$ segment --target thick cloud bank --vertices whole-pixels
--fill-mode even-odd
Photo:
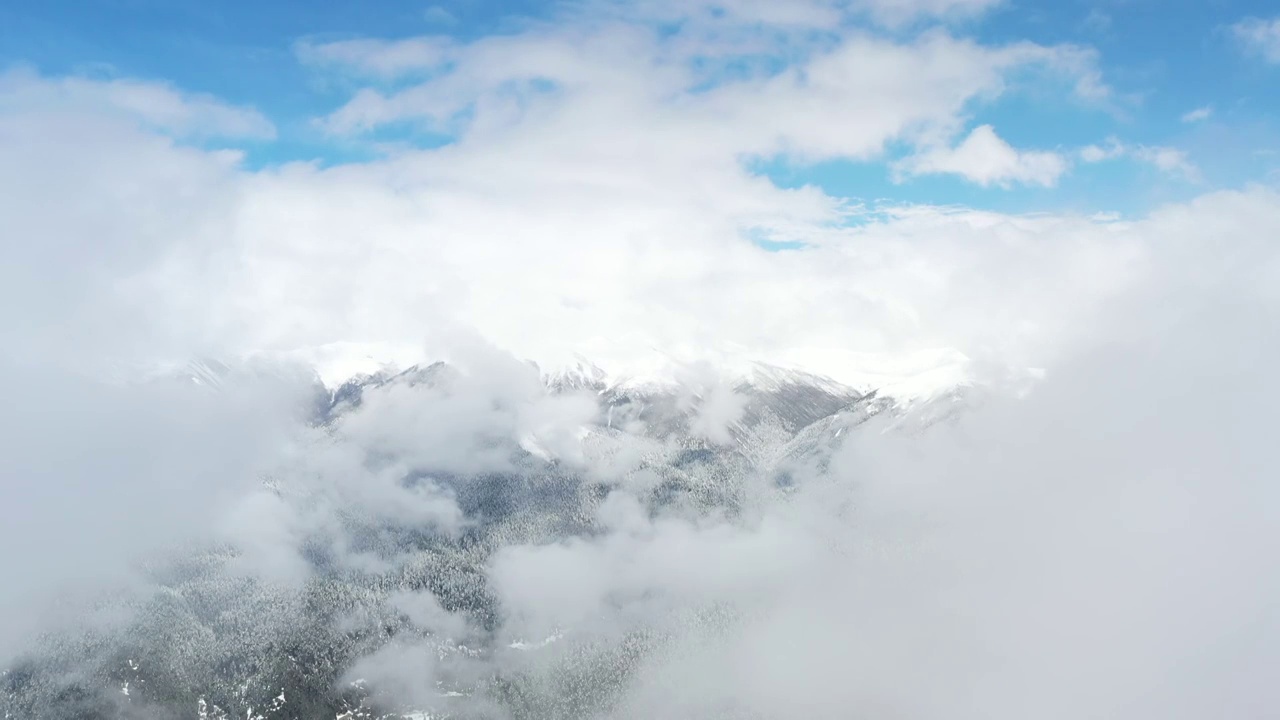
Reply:
[[[188,716],[197,710],[274,718],[419,711],[461,717],[1080,717],[1185,718],[1259,714],[1276,705],[1278,579],[1269,557],[1277,539],[1277,470],[1271,439],[1277,345],[1264,323],[1275,311],[1273,254],[1261,241],[1253,246],[1169,245],[1143,284],[1122,295],[1079,347],[1025,397],[972,393],[957,395],[944,423],[914,422],[926,408],[900,410],[851,393],[844,407],[803,428],[787,422],[778,387],[717,390],[713,375],[660,392],[548,388],[537,369],[479,341],[456,339],[453,362],[349,386],[331,403],[264,391],[290,382],[248,373],[215,392],[197,386],[117,392],[53,377],[9,381],[14,418],[4,454],[32,487],[31,503],[6,512],[8,597],[67,584],[90,590],[104,569],[118,568],[108,593],[85,601],[99,610],[47,628],[43,646],[8,644],[7,709],[24,717]],[[6,614],[7,639],[40,616],[29,609]],[[146,550],[152,562],[129,573],[117,558]]]

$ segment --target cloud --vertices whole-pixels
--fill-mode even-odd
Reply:
[[[457,22],[457,17],[445,7],[438,5],[432,5],[423,12],[423,17],[427,22],[437,24],[450,25]]]
[[[1279,348],[1243,317],[1272,310],[1278,298],[1267,286],[1280,268],[1265,231],[1238,236],[1238,253],[1222,256],[1210,238],[1234,211],[1246,228],[1263,208],[1236,194],[1220,194],[1155,214],[1142,232],[1162,236],[1198,216],[1219,218],[1163,248],[1147,275],[1096,321],[1094,338],[1077,348],[1026,400],[997,402],[948,428],[912,438],[868,431],[846,445],[826,477],[808,476],[785,502],[764,500],[733,521],[648,516],[625,494],[614,495],[599,509],[607,534],[503,549],[490,571],[515,633],[571,628],[587,637],[620,637],[636,627],[670,639],[639,660],[616,711],[619,717],[684,716],[749,708],[768,717],[789,717],[801,696],[806,717],[845,717],[852,707],[927,718],[962,710],[960,717],[1021,717],[1044,710],[1044,698],[1066,678],[1090,692],[1074,694],[1048,716],[1108,715],[1120,708],[1137,717],[1197,717],[1223,705],[1242,712],[1275,698],[1266,670],[1276,657],[1265,615],[1278,586],[1265,570],[1275,522],[1265,418],[1274,402],[1269,360]],[[1229,411],[1168,414],[1158,407],[1200,407],[1206,390]],[[725,614],[689,612],[708,607],[733,607]]]
[[[682,716],[746,708],[786,718],[802,693],[807,716],[842,718],[854,707],[933,716],[963,706],[970,717],[1026,717],[1064,677],[1092,690],[1064,701],[1060,717],[1105,716],[1118,707],[1142,717],[1198,717],[1211,708],[1269,706],[1274,648],[1265,619],[1279,588],[1265,571],[1276,528],[1271,445],[1265,421],[1278,399],[1269,378],[1278,347],[1247,319],[1275,312],[1280,262],[1271,239],[1280,226],[1274,192],[1218,192],[1129,223],[1020,219],[1040,234],[1027,244],[997,216],[905,213],[876,230],[925,241],[968,224],[972,233],[901,259],[914,263],[962,251],[980,277],[968,290],[996,288],[1003,305],[1017,304],[1022,286],[1044,292],[1043,265],[1074,261],[1080,271],[1048,278],[1064,285],[1061,305],[1074,307],[1110,286],[1106,304],[1053,328],[1070,343],[1034,392],[1020,400],[998,398],[926,434],[900,435],[873,424],[837,448],[828,471],[798,473],[788,494],[736,475],[733,512],[648,507],[643,484],[616,482],[616,471],[590,459],[572,471],[584,484],[605,480],[612,491],[598,503],[568,504],[539,471],[483,490],[483,474],[511,466],[483,464],[474,442],[518,443],[530,429],[571,431],[587,420],[538,386],[529,366],[465,334],[448,338],[459,372],[443,384],[402,385],[370,392],[356,412],[312,437],[265,428],[263,410],[291,405],[253,385],[231,395],[189,394],[190,386],[104,395],[60,376],[7,373],[20,421],[7,434],[10,469],[51,500],[24,504],[13,540],[58,552],[10,557],[62,578],[73,567],[152,548],[151,540],[185,537],[191,507],[202,507],[210,520],[242,517],[240,504],[263,508],[226,537],[245,553],[241,570],[279,582],[314,572],[317,554],[334,573],[384,573],[391,587],[318,585],[352,614],[321,622],[343,637],[359,636],[359,627],[406,628],[347,657],[343,683],[363,679],[374,697],[397,708],[535,701],[542,696],[611,710],[617,717]],[[402,482],[407,474],[433,467],[465,473],[448,487],[497,505],[513,492],[514,526],[486,537],[494,552],[477,571],[503,612],[485,632],[445,605],[455,596],[399,586],[419,562],[458,561],[441,545],[396,544],[378,533],[431,533],[469,501]],[[103,481],[71,526],[51,525],[72,478]],[[519,695],[445,695],[496,676],[521,683]],[[538,535],[535,518],[590,523],[591,532]],[[980,239],[993,237],[1023,261],[986,263]],[[714,429],[738,415],[724,395],[702,417]],[[107,525],[132,527],[127,544],[88,545]],[[1114,266],[1116,245],[1145,248],[1137,269]],[[483,643],[487,632],[496,649],[468,654],[444,639]],[[247,483],[266,460],[273,483],[269,494]],[[973,312],[976,297],[953,284],[945,297]],[[651,444],[621,462],[632,473],[654,456]],[[82,453],[47,461],[66,442]],[[531,426],[518,418],[546,403]],[[79,465],[112,469],[97,477]]]
[[[866,10],[883,22],[894,25],[924,18],[934,17],[946,19],[966,19],[974,17],[1004,4],[1004,0],[857,0],[853,6]]]
[[[1007,188],[1015,184],[1026,184],[1053,187],[1070,166],[1067,159],[1058,153],[1042,151],[1019,151],[998,136],[991,125],[981,125],[974,129],[960,144],[953,148],[933,148],[895,164],[894,171],[903,176],[935,174],[955,174],[982,186],[996,185]]]
[[[639,4],[615,2],[603,2],[588,6],[607,17],[638,16],[647,20],[682,21],[704,26],[729,26],[759,24],[768,27],[794,29],[834,29],[846,16],[846,3],[832,0],[799,0],[793,3],[778,4],[757,0],[696,0],[692,2],[676,2],[672,0],[657,0]]]
[[[1236,38],[1242,45],[1245,51],[1260,56],[1266,61],[1273,64],[1280,63],[1280,18],[1267,19],[1259,18],[1248,18],[1233,25],[1231,29]]]
[[[481,142],[330,169],[301,165],[255,171],[91,115],[64,126],[9,113],[0,177],[15,236],[43,240],[16,246],[2,288],[10,422],[5,472],[30,502],[7,503],[11,545],[32,548],[5,567],[37,595],[71,578],[118,567],[121,559],[201,540],[228,543],[240,553],[225,569],[279,592],[343,598],[350,616],[313,622],[286,602],[252,629],[261,642],[294,634],[349,651],[333,661],[377,684],[376,697],[444,704],[443,688],[498,674],[532,678],[530,695],[595,702],[555,684],[565,674],[617,694],[619,716],[688,716],[737,706],[786,717],[801,692],[811,716],[846,717],[850,706],[934,716],[965,706],[973,717],[1026,717],[1066,678],[1092,691],[1071,696],[1062,716],[1105,716],[1118,707],[1152,718],[1269,704],[1271,642],[1242,640],[1275,596],[1257,549],[1275,544],[1268,428],[1274,346],[1247,319],[1275,313],[1280,202],[1269,188],[1213,193],[1128,221],[897,205],[856,216],[814,191],[781,190],[738,165],[632,152],[575,154],[522,127]],[[1043,384],[1021,404],[997,402],[940,436],[897,440],[873,426],[824,473],[799,474],[789,500],[748,477],[730,509],[649,511],[643,502],[676,452],[656,441],[583,439],[594,401],[546,394],[525,357],[551,361],[571,347],[608,361],[651,357],[654,349],[715,348],[758,357],[853,348],[877,356],[949,346],[970,357],[1051,368]],[[423,354],[458,366],[456,385],[389,387],[325,430],[299,428],[288,419],[295,397],[260,384],[232,397],[107,391],[94,379],[102,365],[204,349],[231,354],[322,346],[345,339],[419,344]],[[450,603],[459,598],[490,608],[492,655],[440,654],[440,637],[473,631]],[[742,400],[696,375],[709,391],[693,404],[696,431],[719,443]],[[565,502],[591,494],[512,461],[524,446],[563,460],[566,473],[611,490],[597,505]],[[757,249],[744,230],[766,224],[808,246],[780,256]],[[340,577],[389,577],[383,590],[313,583],[317,567]],[[155,651],[156,665],[188,671],[199,661]],[[397,627],[396,642],[353,646],[333,638],[380,637]],[[12,638],[33,602],[12,595]],[[225,646],[193,644],[192,655],[217,659]],[[66,495],[93,498],[68,516]],[[1159,414],[1150,408],[1208,408],[1213,411]],[[206,637],[229,638],[184,615]],[[208,522],[190,522],[191,507],[205,508]]]
[[[1222,323],[1227,307],[1264,313],[1278,298],[1265,287],[1279,267],[1262,234],[1250,235],[1234,258],[1217,255],[1213,242],[1175,243],[1094,329],[1098,332],[1024,401],[995,403],[948,428],[912,438],[868,432],[846,445],[827,477],[808,476],[785,502],[764,500],[735,521],[647,516],[627,494],[614,495],[598,510],[609,532],[590,537],[503,549],[489,571],[516,633],[568,628],[580,638],[621,637],[637,627],[667,638],[632,667],[617,716],[687,715],[749,708],[768,717],[788,717],[802,696],[806,717],[843,717],[854,707],[930,718],[966,707],[961,717],[1025,717],[1066,677],[1091,691],[1074,695],[1049,717],[1108,714],[1118,707],[1139,717],[1193,717],[1224,705],[1243,711],[1275,696],[1265,671],[1276,655],[1272,644],[1245,631],[1264,618],[1277,586],[1263,570],[1274,522],[1264,418],[1272,405],[1268,360],[1278,348],[1243,321]],[[1243,198],[1221,195],[1155,215],[1146,231],[1167,232],[1201,212],[1230,213]],[[1197,406],[1205,386],[1230,412],[1162,414],[1154,408]],[[734,609],[724,614],[690,612],[719,603]]]
[[[375,697],[385,702],[407,703],[411,705],[424,706],[437,698],[433,687],[438,665],[434,646],[425,642],[402,642],[386,645],[373,654],[360,658],[351,670],[350,679],[354,681],[367,682],[367,678],[374,678],[376,692]]]
[[[11,409],[0,423],[4,502],[0,503],[0,541],[9,549],[0,560],[0,574],[21,581],[5,582],[0,590],[0,662],[7,662],[37,632],[66,623],[92,625],[96,614],[87,608],[85,593],[100,594],[88,607],[100,610],[146,586],[144,562],[159,561],[218,540],[217,527],[276,461],[295,433],[309,385],[288,376],[247,379],[239,386],[217,394],[187,382],[114,384],[56,367],[15,362],[11,354],[0,360],[0,381]]]
[[[1191,163],[1185,151],[1179,149],[1167,147],[1149,147],[1144,146],[1136,148],[1133,152],[1134,157],[1146,162],[1167,173],[1181,176],[1187,180],[1196,181],[1199,177],[1199,172],[1195,165]]]
[[[578,353],[620,372],[643,372],[664,354],[699,358],[716,349],[763,359],[816,356],[850,348],[885,361],[945,347],[975,359],[995,353],[1014,363],[1036,354],[1061,300],[1024,288],[1015,309],[982,287],[983,278],[1028,261],[1023,249],[1053,229],[1021,218],[885,207],[870,215],[813,187],[779,188],[747,161],[780,154],[797,163],[833,158],[880,159],[888,144],[950,135],[966,108],[1005,91],[1008,72],[1078,72],[1083,61],[1076,50],[1032,45],[988,46],[933,30],[901,42],[857,34],[830,45],[820,43],[792,66],[707,85],[683,40],[614,24],[537,28],[462,45],[449,69],[400,93],[364,89],[329,121],[360,128],[424,115],[455,126],[457,140],[434,150],[401,150],[381,160],[323,168],[301,163],[250,172],[225,155],[175,146],[99,107],[48,123],[39,107],[9,106],[2,120],[10,130],[1,179],[12,236],[32,238],[5,266],[8,307],[39,307],[4,324],[8,348],[55,363],[181,361],[194,355],[315,355],[325,348],[408,348],[421,359],[436,359],[448,342],[423,342],[430,329],[449,323],[474,329],[499,346],[552,367]],[[764,252],[749,240],[757,232],[810,248],[784,257]],[[1062,252],[1087,254],[1108,230],[1083,225],[1085,241],[1062,244]],[[1044,280],[1078,266],[1067,257],[1023,270]],[[388,45],[342,45],[334,57],[352,57]],[[832,362],[847,378],[867,378],[861,367]],[[957,292],[971,295],[971,313],[946,299]],[[1131,258],[1126,247],[1104,262],[1126,267]]]
[[[0,272],[0,293],[10,310],[1,331],[9,356],[102,372],[126,356],[185,361],[217,349],[210,342],[211,324],[190,325],[179,316],[212,310],[212,281],[229,270],[225,242],[233,233],[229,224],[239,200],[238,154],[175,146],[170,138],[148,132],[109,108],[50,116],[43,102],[32,108],[9,108],[0,118],[7,142],[0,143],[0,205],[7,220],[10,255]]]
[[[646,374],[662,356],[704,358],[712,351],[795,364],[854,350],[873,361],[822,362],[823,370],[861,384],[898,358],[946,347],[975,360],[1041,366],[1080,318],[1130,279],[1147,250],[1140,231],[1069,216],[1039,219],[966,211],[887,206],[863,216],[813,188],[780,189],[736,161],[734,130],[695,124],[662,131],[662,111],[587,113],[590,97],[569,116],[493,127],[455,145],[359,165],[243,170],[221,158],[84,116],[72,124],[49,124],[21,112],[6,116],[12,130],[0,171],[12,237],[39,238],[11,256],[3,287],[10,312],[3,326],[9,351],[61,365],[182,361],[195,355],[305,354],[324,347],[408,347],[403,361],[440,359],[454,340],[426,338],[430,329],[448,323],[471,328],[503,349],[553,367],[580,353],[614,372]],[[759,227],[809,248],[784,255],[763,252],[749,238]],[[876,142],[831,132],[832,140],[857,153]],[[620,136],[612,121],[627,116],[638,130]],[[903,50],[875,45],[893,59]]]
[[[1110,14],[1098,8],[1092,8],[1081,23],[1082,27],[1088,31],[1095,33],[1105,33],[1110,31],[1113,25],[1113,19]]]
[[[235,661],[261,648],[296,681],[279,649],[297,644],[319,660],[310,678],[368,681],[389,702],[463,704],[444,688],[514,678],[503,700],[622,717],[692,717],[748,711],[771,717],[847,718],[851,711],[913,717],[1201,717],[1274,707],[1276,581],[1265,549],[1275,546],[1274,340],[1256,326],[1280,304],[1280,195],[1265,186],[1210,193],[1127,220],[1062,213],[1023,215],[886,202],[862,206],[811,187],[783,188],[753,170],[752,158],[879,160],[897,142],[914,149],[909,172],[949,172],[986,184],[1051,184],[1067,167],[1062,154],[1015,149],[984,124],[950,147],[971,107],[1004,94],[1015,73],[1059,73],[1088,98],[1104,96],[1090,52],[1025,44],[990,46],[934,30],[904,41],[850,33],[793,49],[792,38],[832,21],[823,4],[737,3],[728,38],[665,36],[608,22],[545,26],[438,50],[422,39],[299,46],[307,61],[383,80],[426,73],[403,92],[367,87],[327,121],[336,133],[419,119],[455,133],[454,143],[359,163],[246,169],[235,156],[173,142],[256,127],[253,114],[145,83],[9,75],[0,116],[0,208],[10,245],[0,276],[0,376],[9,410],[0,437],[4,558],[0,651],[11,651],[46,599],[76,578],[126,589],[162,610],[123,636],[151,650],[154,671],[244,687]],[[717,373],[695,363],[676,406],[690,413],[688,446],[643,436],[622,410],[601,429],[596,396],[548,393],[529,357],[551,369],[578,355],[637,376],[667,360],[741,358],[809,363],[860,386],[980,365],[1050,368],[1036,390],[1019,401],[998,396],[927,433],[896,434],[873,422],[834,453],[826,470],[798,469],[784,492],[760,468],[774,446],[733,459],[734,475],[699,468],[699,451],[730,445],[746,404]],[[211,394],[192,384],[112,385],[103,376],[137,379],[151,363],[200,355],[300,357],[345,349],[449,360],[452,370],[365,391],[361,404],[319,429],[297,417],[315,387],[288,373]],[[189,545],[225,549],[195,581],[162,581],[129,565]],[[1126,157],[1183,175],[1194,170],[1178,149],[1113,143],[1080,150],[1084,162]],[[669,486],[667,473],[715,502],[652,503]],[[751,241],[761,232],[804,249],[768,254]],[[784,40],[759,46],[761,18],[785,25]],[[100,657],[55,645],[88,671]],[[902,13],[964,8],[946,4],[894,5]]]
[[[1212,106],[1204,106],[1191,110],[1181,116],[1181,121],[1185,123],[1195,123],[1204,121],[1210,118],[1214,112]]]
[[[774,3],[763,0],[697,0],[693,2],[674,2],[670,0],[654,0],[643,3],[598,2],[586,5],[607,17],[624,15],[652,20],[680,21],[719,26],[764,25],[772,28],[833,30],[855,18],[868,18],[885,26],[895,27],[926,20],[957,21],[970,19],[1003,4],[1003,0],[799,0],[787,3]]]
[[[1124,711],[1140,717],[1193,717],[1225,705],[1242,712],[1274,698],[1263,669],[1275,659],[1270,645],[1257,639],[1230,641],[1265,616],[1266,597],[1277,591],[1257,550],[1271,533],[1267,513],[1248,510],[1272,498],[1263,476],[1239,461],[1217,420],[1161,421],[1147,409],[1182,396],[1174,377],[1226,379],[1211,356],[1159,365],[1162,383],[1129,384],[1150,351],[1131,346],[1090,357],[1041,389],[1044,394],[1017,409],[965,423],[964,440],[935,437],[893,450],[860,441],[844,471],[859,477],[860,530],[822,523],[833,516],[808,505],[776,530],[770,548],[807,536],[800,519],[843,540],[847,554],[820,547],[797,552],[782,584],[735,586],[742,607],[761,608],[728,631],[683,629],[683,642],[645,667],[630,696],[638,714],[696,712],[729,705],[785,718],[801,695],[808,716],[839,717],[852,706],[925,717],[961,711],[960,717],[1020,717],[1043,709],[1043,698],[1068,677],[1091,692],[1074,695],[1049,717]],[[649,586],[668,594],[701,588],[674,564]],[[715,565],[717,578],[739,571],[762,583],[770,572],[752,573],[743,562],[747,553],[730,552]],[[1246,384],[1228,386],[1223,395],[1258,409]],[[1165,344],[1156,340],[1162,358],[1191,352],[1195,342]],[[1261,439],[1246,431],[1245,456],[1260,458]],[[713,542],[690,540],[681,556],[696,557]],[[1197,448],[1168,456],[1159,437]],[[670,531],[644,545],[651,552],[680,536]],[[1250,425],[1238,404],[1228,426]],[[1068,448],[1059,444],[1066,427],[1076,428]],[[1246,338],[1233,332],[1214,339],[1230,344]]]
[[[807,162],[833,157],[873,158],[892,140],[912,140],[956,123],[956,115],[970,103],[993,98],[1004,90],[1006,75],[1021,71],[1068,77],[1082,96],[1094,101],[1107,95],[1090,54],[1070,46],[1048,47],[1026,44],[990,48],[934,31],[899,44],[864,34],[802,46],[751,29],[705,37],[697,26],[667,37],[640,25],[611,22],[599,27],[568,23],[551,30],[539,28],[508,36],[487,38],[455,49],[449,66],[426,81],[395,92],[366,87],[322,122],[334,134],[355,134],[402,122],[458,137],[527,131],[597,140],[607,125],[639,142],[651,137],[669,148],[697,144],[705,155],[714,152],[724,157],[785,154]],[[395,67],[394,60],[419,55],[417,40],[388,43],[357,41],[314,53],[349,57],[354,68]],[[594,127],[589,135],[573,125],[589,119]],[[644,128],[655,122],[664,129],[658,135]]]
[[[1199,182],[1201,178],[1199,169],[1190,159],[1187,153],[1181,149],[1163,146],[1127,145],[1112,137],[1105,146],[1094,145],[1086,146],[1079,151],[1080,159],[1087,163],[1096,163],[1128,157],[1150,165],[1167,174],[1179,177],[1190,182]]]
[[[1111,138],[1105,146],[1093,145],[1086,146],[1080,150],[1080,154],[1081,158],[1084,162],[1091,163],[1101,162],[1118,158],[1124,156],[1127,152],[1127,148],[1117,140]]]
[[[385,79],[390,79],[408,73],[423,72],[436,69],[450,60],[454,46],[453,41],[445,37],[419,37],[393,41],[359,39],[320,43],[301,41],[294,48],[299,60],[306,64],[321,67],[336,67],[362,75]]]
[[[197,139],[273,139],[275,130],[271,122],[255,110],[226,104],[212,96],[182,92],[167,84],[122,78],[103,80],[75,77],[45,78],[27,69],[9,69],[0,76],[0,92],[4,97],[0,112],[22,111],[64,115],[89,112],[103,111],[137,122],[143,126],[182,138]]]

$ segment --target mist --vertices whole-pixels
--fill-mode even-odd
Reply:
[[[367,391],[327,423],[305,413],[315,388],[285,373],[219,391],[173,382],[125,388],[29,373],[10,386],[5,475],[22,480],[5,504],[6,577],[5,656],[39,657],[32,634],[127,644],[142,678],[154,663],[187,678],[186,691],[149,698],[134,685],[132,711],[179,717],[173,697],[213,695],[220,680],[177,655],[140,655],[139,633],[163,639],[179,627],[154,615],[157,592],[190,602],[226,602],[157,568],[222,547],[204,582],[271,600],[278,611],[249,621],[263,635],[345,639],[324,693],[358,692],[371,707],[483,717],[1173,717],[1256,716],[1276,706],[1277,635],[1277,467],[1271,442],[1277,341],[1257,324],[1276,310],[1272,299],[1239,270],[1257,265],[1196,255],[1196,264],[1170,263],[1128,294],[1028,394],[972,394],[948,421],[912,426],[909,411],[876,415],[850,430],[822,462],[791,464],[783,486],[775,453],[739,454],[687,474],[674,500],[669,484],[689,441],[654,433],[640,420],[603,434],[601,400],[588,391],[553,391],[540,382],[537,368],[478,340],[459,340],[449,362]],[[717,452],[733,445],[747,399],[708,382],[704,367],[699,391],[674,402],[700,446]],[[127,597],[108,616],[51,612],[41,599],[93,596]],[[60,677],[102,677],[102,655],[60,660]],[[200,654],[216,658],[227,631],[208,619]],[[349,599],[316,607],[324,586]],[[284,676],[245,667],[258,680]]]
[[[829,474],[805,478],[787,500],[770,500],[735,522],[638,518],[634,508],[601,506],[613,524],[604,539],[507,549],[494,565],[501,595],[519,622],[543,628],[593,626],[607,618],[623,627],[667,627],[675,637],[640,668],[616,716],[712,717],[727,711],[746,717],[1105,717],[1154,718],[1263,715],[1279,701],[1272,682],[1278,659],[1274,610],[1280,585],[1271,558],[1276,539],[1276,469],[1269,438],[1277,385],[1270,376],[1276,345],[1248,321],[1269,306],[1207,294],[1122,310],[1124,321],[1107,328],[1096,348],[1065,363],[1023,400],[995,400],[955,423],[910,436],[864,428],[835,455]],[[681,610],[723,604],[740,616],[726,624],[679,619]]]

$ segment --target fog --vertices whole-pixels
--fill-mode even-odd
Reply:
[[[1270,376],[1276,345],[1248,321],[1267,306],[1184,296],[1143,318],[1147,329],[1118,323],[1108,341],[1065,364],[1023,401],[996,401],[954,425],[909,438],[864,431],[839,452],[829,477],[808,478],[787,502],[765,502],[747,522],[643,520],[622,500],[603,505],[612,531],[601,540],[509,549],[500,553],[492,571],[515,622],[537,627],[669,622],[673,611],[712,602],[726,602],[745,616],[727,628],[678,628],[679,638],[645,665],[618,715],[704,717],[729,707],[761,717],[1147,717],[1260,716],[1280,701],[1271,679],[1280,667],[1275,609],[1280,588],[1271,550],[1276,544],[1276,468],[1270,440],[1277,385]]]
[[[745,463],[719,484],[732,502],[654,504],[654,475],[680,447],[626,432],[594,440],[582,431],[600,412],[591,393],[550,393],[535,368],[479,340],[457,340],[444,381],[387,385],[326,426],[306,421],[309,384],[275,373],[217,391],[176,381],[119,387],[36,369],[9,373],[3,453],[11,490],[4,508],[4,612],[4,654],[22,657],[35,631],[104,633],[148,623],[146,602],[125,602],[106,618],[66,610],[101,592],[138,599],[165,586],[136,565],[216,546],[234,548],[224,572],[286,599],[336,571],[368,578],[374,599],[314,619],[344,633],[366,625],[369,612],[402,619],[404,630],[370,644],[338,672],[341,686],[358,681],[381,706],[489,716],[1022,718],[1259,716],[1278,706],[1277,572],[1277,468],[1273,441],[1277,339],[1264,328],[1277,309],[1251,263],[1200,254],[1170,262],[1118,301],[1032,391],[1020,397],[988,393],[949,422],[909,431],[875,418],[835,445],[826,468],[799,472],[788,489],[768,482],[766,465]],[[488,611],[463,605],[437,588],[473,572],[459,566],[388,594],[386,581],[421,565],[424,547],[388,539],[404,531],[452,542],[470,533],[481,545],[455,545],[474,560]],[[709,385],[688,398],[691,431],[714,447],[725,447],[744,400]],[[495,677],[519,677],[532,685],[522,710],[489,691],[446,692]],[[555,469],[512,449],[524,445],[554,459]]]

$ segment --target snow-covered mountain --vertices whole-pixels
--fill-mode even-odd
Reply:
[[[260,382],[291,382],[308,388],[310,438],[262,484],[275,515],[254,514],[255,532],[307,569],[300,586],[279,585],[242,569],[260,548],[233,539],[152,563],[147,587],[103,602],[127,620],[89,631],[55,634],[20,658],[0,679],[5,718],[150,717],[258,718],[493,717],[593,717],[618,698],[644,659],[662,650],[690,622],[701,628],[712,608],[682,601],[672,606],[673,621],[624,621],[620,635],[562,626],[546,637],[528,635],[507,616],[493,567],[510,549],[587,542],[615,531],[611,498],[626,497],[647,517],[732,527],[754,507],[767,507],[825,472],[846,441],[860,432],[917,432],[954,416],[981,399],[981,390],[966,383],[907,400],[855,388],[818,373],[756,362],[720,368],[702,364],[642,375],[615,375],[584,359],[551,368],[514,361],[492,368],[440,361],[363,373],[335,382],[282,363],[203,360],[149,375],[145,382],[171,382],[198,392],[228,392]],[[409,652],[430,655],[433,678],[421,693],[388,694],[388,671]]]
[[[966,385],[983,384],[970,358],[954,348],[930,348],[896,352],[870,352],[824,347],[799,347],[759,355],[741,350],[709,348],[666,348],[639,339],[613,340],[598,339],[578,349],[544,356],[518,355],[539,368],[549,385],[595,387],[659,388],[688,383],[689,379],[713,376],[731,384],[741,381],[768,383],[768,375],[807,376],[811,381],[833,383],[867,394],[871,392],[903,402],[930,398]],[[422,347],[374,342],[349,342],[279,351],[253,353],[236,361],[222,358],[227,365],[272,365],[310,368],[325,386],[335,388],[354,378],[392,374],[413,367],[426,367],[440,361],[459,365],[451,352],[432,353]]]
[[[981,384],[962,370],[943,364],[918,373],[911,369],[899,374],[881,373],[887,384],[884,388],[868,384],[850,385],[810,370],[736,358],[724,366],[673,362],[647,368],[643,373],[611,372],[585,358],[578,357],[567,363],[543,367],[532,361],[525,362],[551,393],[594,393],[605,408],[637,403],[653,406],[684,397],[696,400],[705,392],[728,391],[745,401],[743,423],[753,425],[764,411],[772,412],[797,429],[829,416],[862,397],[875,397],[879,408],[903,413],[917,406],[937,408],[981,393]],[[374,363],[375,371],[336,375],[332,366],[322,368],[278,356],[245,360],[198,359],[181,366],[164,368],[144,374],[147,380],[175,380],[215,390],[228,384],[268,378],[297,380],[310,376],[317,392],[329,396],[319,401],[327,415],[357,404],[364,393],[373,389],[433,385],[467,370],[442,359],[401,367],[392,362]],[[1039,375],[1033,372],[1023,372],[1021,389]],[[903,378],[922,374],[931,376],[927,381],[905,382]],[[343,361],[342,367],[359,367],[356,361]]]

